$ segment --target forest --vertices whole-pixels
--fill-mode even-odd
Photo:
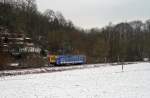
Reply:
[[[86,30],[81,28],[74,25],[72,21],[65,18],[61,12],[56,12],[51,9],[48,9],[45,11],[43,13],[37,10],[37,5],[35,0],[0,0],[0,27],[7,29],[11,33],[22,33],[32,38],[33,42],[38,46],[44,51],[47,50],[49,54],[81,54],[86,55],[87,59],[87,63],[98,63],[105,62],[128,61],[139,61],[145,58],[150,58],[150,19],[145,20],[147,21],[136,20],[128,22],[121,22],[117,24],[112,24],[111,22],[106,26],[102,28],[93,28]],[[0,64],[6,60],[7,56],[3,54],[1,50],[3,46],[0,46]],[[96,12],[99,13],[101,12]]]

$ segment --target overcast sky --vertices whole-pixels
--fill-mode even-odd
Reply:
[[[145,21],[146,19],[150,19],[150,0],[36,0],[38,5],[38,9],[42,12],[43,12],[47,9],[51,9],[55,11],[59,11],[63,14],[66,19],[68,19],[72,20],[75,25],[78,26],[85,28],[100,27],[100,28],[104,26],[108,25],[109,22],[111,22],[114,24],[119,23],[117,22],[122,22],[134,20],[141,20]]]

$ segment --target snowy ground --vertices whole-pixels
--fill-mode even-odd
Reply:
[[[150,63],[139,63],[137,64],[125,65],[125,68],[123,73],[121,70],[121,66],[108,66],[96,68],[85,69],[79,70],[75,70],[60,72],[53,73],[33,74],[20,76],[8,77],[1,77],[0,80],[0,98],[150,98]]]

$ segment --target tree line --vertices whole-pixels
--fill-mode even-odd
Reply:
[[[50,9],[46,10],[43,14],[37,10],[36,0],[0,0],[0,26],[8,29],[8,31],[12,33],[15,32],[19,32],[23,33],[28,36],[31,37],[36,45],[41,47],[43,50],[47,50],[51,54],[83,54],[87,56],[87,59],[88,63],[111,62],[117,61],[120,60],[129,61],[142,60],[142,58],[146,57],[150,57],[150,44],[149,46],[150,38],[150,19],[145,22],[138,20],[133,21],[129,22],[123,22],[115,25],[110,23],[109,25],[103,28],[94,28],[87,30],[85,30],[81,28],[76,27],[71,20],[67,20],[62,14],[61,12],[56,12]]]

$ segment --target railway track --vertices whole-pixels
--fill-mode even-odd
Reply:
[[[72,65],[68,66],[70,65],[66,66],[53,66],[49,67],[35,68],[24,69],[10,70],[0,71],[0,77],[9,76],[23,75],[30,74],[46,73],[48,73],[57,72],[71,70],[79,69],[94,68],[104,66],[112,66],[113,64],[113,66],[117,64],[113,63],[103,63],[101,64],[90,64],[80,65],[76,65],[70,66]],[[130,63],[125,63],[128,64]]]
[[[106,65],[109,65],[107,64],[88,64],[90,65],[86,64],[88,65],[80,65],[68,66],[70,65],[66,66],[55,66],[57,67],[53,66],[49,67],[35,68],[24,69],[10,70],[0,71],[0,77],[7,76],[12,76],[21,75],[30,74],[45,73],[57,72],[70,70],[81,69],[89,68],[98,67]]]

